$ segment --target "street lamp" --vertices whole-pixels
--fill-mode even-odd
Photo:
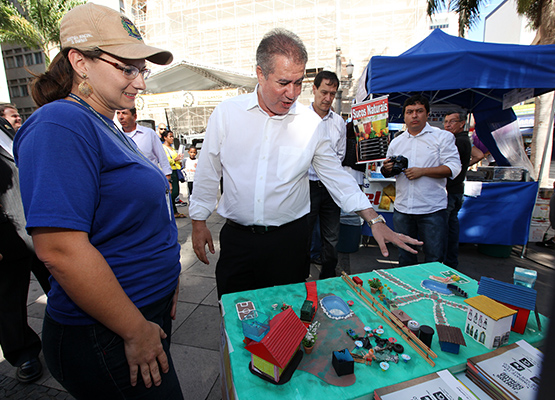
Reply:
[[[351,61],[350,59],[349,62],[346,66],[346,70],[348,77],[349,81],[350,79],[351,81],[354,70],[354,66]]]
[[[346,90],[347,94],[352,85],[352,78],[354,70],[354,66],[350,59],[349,62],[346,66],[346,70],[347,76],[342,76],[341,55],[341,48],[337,46],[336,51],[336,73],[340,81],[340,84],[336,94],[335,101],[335,112],[340,115],[342,111],[342,104],[343,90]]]

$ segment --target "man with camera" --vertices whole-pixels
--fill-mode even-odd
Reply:
[[[430,108],[428,100],[423,95],[414,95],[404,102],[403,113],[407,130],[391,141],[387,154],[389,158],[380,170],[385,177],[396,176],[396,195],[394,207],[394,227],[397,232],[414,237],[424,242],[423,247],[426,262],[443,262],[447,232],[447,195],[446,186],[447,178],[451,179],[457,176],[462,168],[453,134],[431,126],[427,123]],[[413,265],[418,263],[417,256],[399,248],[399,266]],[[405,165],[400,154],[408,160]]]

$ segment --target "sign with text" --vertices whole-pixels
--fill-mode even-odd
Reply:
[[[387,95],[374,99],[353,105],[351,114],[353,121],[353,126],[357,141],[357,162],[361,163],[381,160],[385,160],[390,138],[388,127],[388,118],[389,112]]]

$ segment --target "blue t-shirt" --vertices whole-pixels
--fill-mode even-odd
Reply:
[[[91,243],[105,258],[125,292],[137,307],[143,307],[163,298],[175,289],[180,271],[180,247],[177,241],[178,234],[170,200],[169,185],[163,172],[146,158],[131,150],[105,123],[113,125],[112,121],[101,115],[105,122],[80,104],[64,100],[59,100],[39,108],[21,127],[14,141],[14,152],[20,171],[22,196],[29,232],[35,227],[57,227],[87,232]],[[56,281],[51,279],[52,288],[48,295],[47,312],[59,323],[73,325],[91,324],[97,322],[75,304]],[[136,149],[133,141],[122,135],[123,140]]]

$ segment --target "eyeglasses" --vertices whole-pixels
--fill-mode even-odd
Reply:
[[[445,125],[449,125],[454,123],[463,122],[460,120],[444,120],[443,124]]]
[[[145,81],[150,76],[151,70],[147,68],[144,68],[140,70],[136,67],[132,65],[128,65],[124,66],[124,67],[114,62],[109,61],[99,57],[97,58],[111,65],[117,69],[122,71],[125,78],[131,80],[135,79],[138,75],[140,73]]]

